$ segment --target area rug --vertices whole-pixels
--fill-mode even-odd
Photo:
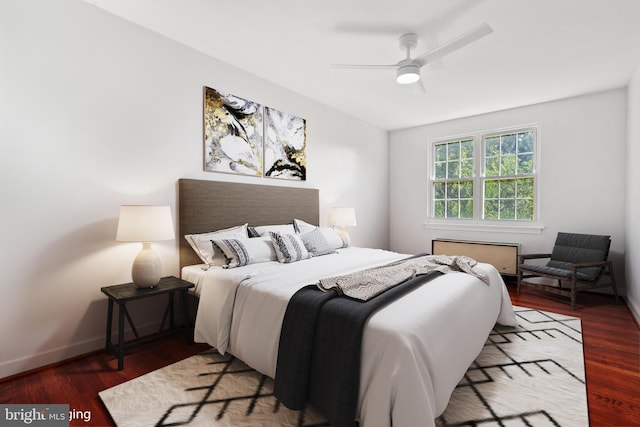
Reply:
[[[444,414],[435,421],[437,426],[588,426],[588,421],[580,318],[516,307],[519,324],[517,328],[495,326],[483,349],[455,390]],[[291,411],[279,403],[272,393],[273,382],[236,359],[218,354],[215,349],[189,358],[98,393],[115,423],[120,427],[171,426],[329,426],[319,413],[309,406],[301,411]],[[422,425],[424,420],[416,420],[416,425]]]
[[[562,426],[577,427],[589,425],[585,381],[581,326],[579,318],[514,306],[519,324],[517,328],[496,326],[489,337],[482,351],[470,367],[456,388],[444,413],[437,421],[437,426]]]

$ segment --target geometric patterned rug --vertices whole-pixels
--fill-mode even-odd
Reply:
[[[438,426],[589,426],[585,381],[581,326],[579,318],[514,306],[519,324],[517,328],[496,326],[489,337],[482,352],[470,367],[454,392],[445,412],[437,421]]]
[[[293,411],[280,404],[272,394],[273,380],[255,371],[234,357],[220,355],[217,350],[212,349],[103,391],[99,395],[117,426],[122,427],[171,426],[217,427],[254,426],[325,426],[329,425],[318,412],[308,407],[302,411]]]
[[[436,420],[436,426],[588,426],[588,421],[580,318],[518,307],[514,307],[520,324],[517,328],[495,326],[481,353],[471,366],[455,390],[444,414]],[[301,411],[292,411],[281,405],[272,393],[273,381],[253,370],[235,358],[220,355],[212,349],[98,393],[118,427],[171,426],[329,426],[324,418],[310,406]]]

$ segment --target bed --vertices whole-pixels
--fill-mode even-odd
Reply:
[[[337,249],[329,254],[284,264],[274,260],[252,263],[234,268],[205,267],[183,235],[233,228],[246,223],[257,226],[289,224],[295,219],[304,224],[319,224],[319,195],[316,189],[298,188],[180,179],[178,185],[181,278],[195,283],[199,300],[194,340],[208,343],[223,353],[231,353],[261,373],[275,378],[281,327],[289,299],[301,288],[324,277],[352,272],[402,259],[409,255],[375,249],[351,247]],[[477,264],[488,278],[488,285],[471,275],[462,273],[445,274],[414,290],[374,313],[367,321],[362,336],[362,353],[356,418],[362,426],[431,426],[445,409],[453,390],[481,349],[495,323],[515,326],[516,320],[507,291],[497,270],[488,264]]]

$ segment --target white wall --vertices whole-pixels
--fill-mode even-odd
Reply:
[[[624,290],[625,207],[626,91],[621,89],[591,95],[567,99],[392,132],[390,138],[390,249],[402,252],[430,251],[432,238],[444,238],[521,243],[521,253],[550,252],[558,231],[612,235],[611,254],[620,290]],[[540,221],[545,228],[539,235],[508,232],[440,230],[425,227],[424,223],[427,216],[428,146],[432,139],[473,132],[517,126],[539,122],[539,142],[541,146],[539,167]]]
[[[99,287],[130,281],[130,265],[140,246],[114,242],[120,204],[170,204],[175,215],[175,184],[180,177],[320,188],[321,222],[325,223],[331,205],[355,206],[359,225],[350,232],[355,245],[388,247],[388,133],[347,116],[116,17],[79,0],[5,0],[0,3],[0,162],[3,234],[0,245],[2,256],[2,296],[0,300],[0,378],[103,347],[107,302]],[[308,181],[301,183],[204,172],[202,140],[202,89],[207,85],[307,118]],[[132,314],[146,332],[159,325],[160,300],[152,311],[144,303],[132,305]],[[164,274],[178,275],[177,240],[154,245],[164,260]]]
[[[638,322],[640,323],[640,261],[640,224],[638,220],[640,216],[640,169],[639,165],[640,159],[640,63],[629,86],[628,97],[628,130],[627,155],[626,228],[625,227],[626,239],[625,253],[628,260],[626,267],[627,283],[627,298],[628,304]]]

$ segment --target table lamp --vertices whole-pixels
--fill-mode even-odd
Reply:
[[[170,240],[175,238],[170,206],[140,205],[121,205],[116,241],[133,242],[142,242],[142,249],[135,259],[132,266],[132,281],[138,288],[151,288],[157,285],[161,277],[161,259],[151,247],[151,241]]]
[[[338,233],[348,247],[350,244],[350,238],[345,228],[348,227],[352,227],[357,225],[355,213],[355,208],[333,207],[331,210],[329,218],[329,225],[334,227],[337,229]]]

